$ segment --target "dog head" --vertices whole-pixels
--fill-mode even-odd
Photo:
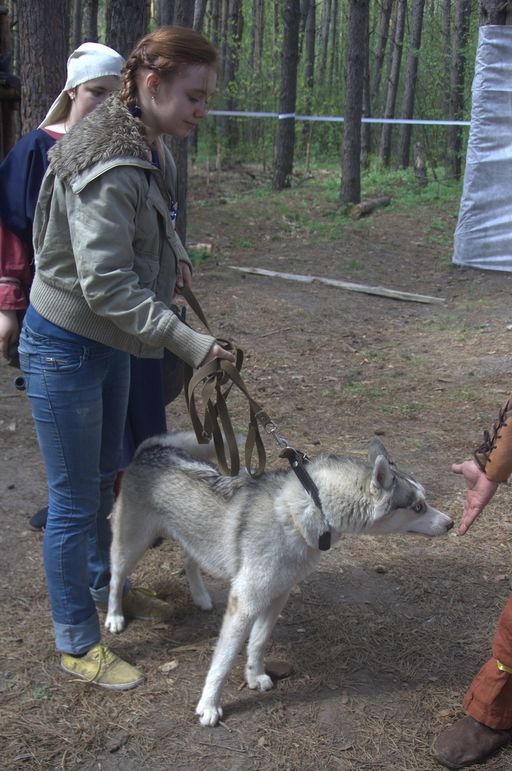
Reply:
[[[370,534],[403,533],[415,533],[433,537],[447,533],[455,523],[450,517],[429,505],[426,500],[424,487],[411,476],[398,469],[391,460],[383,444],[377,437],[370,442],[368,458],[372,468],[370,487],[370,494],[375,502],[373,519],[365,530]]]

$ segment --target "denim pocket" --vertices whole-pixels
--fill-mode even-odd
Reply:
[[[81,368],[83,361],[83,354],[76,352],[57,351],[50,354],[40,353],[40,360],[41,370],[48,372],[55,372],[71,374],[77,371]]]

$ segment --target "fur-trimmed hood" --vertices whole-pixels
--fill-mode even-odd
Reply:
[[[151,162],[151,154],[147,143],[141,131],[140,125],[121,101],[119,95],[115,94],[111,96],[90,114],[79,121],[48,153],[50,167],[56,176],[65,183],[73,182],[81,174],[97,164],[110,162],[118,158],[128,158]]]

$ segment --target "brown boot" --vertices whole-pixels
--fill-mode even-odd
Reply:
[[[463,768],[485,759],[500,748],[510,742],[512,738],[512,730],[496,730],[488,727],[468,715],[460,719],[449,727],[443,730],[437,738],[432,749],[434,757],[442,764],[448,768],[455,769]]]

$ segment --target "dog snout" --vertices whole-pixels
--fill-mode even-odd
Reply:
[[[454,520],[451,519],[447,525],[446,530],[447,528],[447,531],[451,530],[454,526],[455,523]]]

